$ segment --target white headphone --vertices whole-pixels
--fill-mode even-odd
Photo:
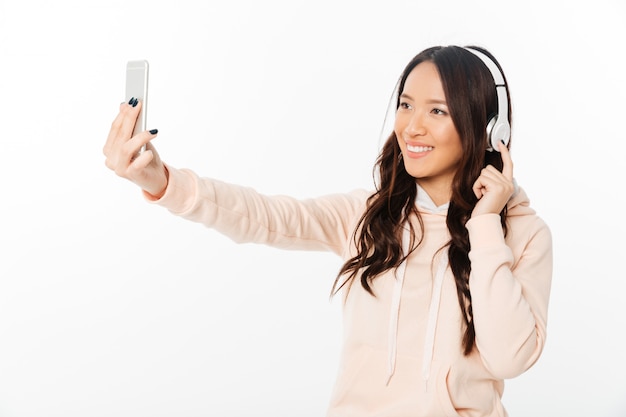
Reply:
[[[480,58],[489,70],[494,80],[497,95],[498,107],[498,111],[496,115],[490,119],[487,125],[487,151],[499,150],[498,143],[503,140],[505,145],[508,145],[511,132],[508,115],[508,97],[505,80],[503,74],[493,60],[483,53],[477,50],[465,47],[467,48],[463,48]]]

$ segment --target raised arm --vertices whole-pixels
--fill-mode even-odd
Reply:
[[[103,152],[106,157],[105,164],[120,177],[130,180],[151,195],[159,197],[164,192],[168,181],[168,172],[151,142],[159,132],[155,129],[141,132],[131,137],[142,103],[134,98],[127,103],[121,103],[118,114],[112,123],[106,142],[103,148]],[[139,154],[139,150],[146,144],[146,150]]]
[[[547,315],[552,273],[552,241],[550,231],[542,220],[532,215],[513,224],[509,235],[516,235],[506,240],[503,235],[499,216],[492,214],[474,217],[467,224],[472,248],[469,255],[472,266],[470,285],[476,335],[476,346],[485,365],[498,378],[512,378],[522,373],[532,366],[540,356],[546,340]]]
[[[474,185],[474,192],[479,199],[467,224],[471,249],[469,253],[472,269],[469,282],[476,336],[476,345],[483,361],[494,375],[501,378],[509,378],[519,375],[533,365],[540,355],[546,340],[547,313],[552,273],[552,240],[548,226],[529,208],[524,192],[517,196],[518,206],[511,197],[515,188],[513,177],[513,163],[508,148],[501,142],[499,149],[503,164],[502,173],[492,166],[485,167]],[[507,203],[511,209],[509,237],[504,237],[499,214]]]

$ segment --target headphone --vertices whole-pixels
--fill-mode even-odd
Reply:
[[[489,120],[486,130],[487,132],[487,151],[498,151],[499,142],[504,141],[504,145],[508,145],[511,131],[508,115],[508,96],[506,88],[506,84],[502,72],[493,60],[485,54],[475,49],[466,46],[464,49],[472,53],[479,58],[480,58],[489,70],[494,80],[497,95],[498,109],[497,114]]]

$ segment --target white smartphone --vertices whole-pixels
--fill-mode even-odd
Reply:
[[[133,136],[145,130],[147,125],[148,95],[148,86],[149,64],[147,60],[133,60],[127,62],[126,69],[126,83],[125,98],[127,103],[132,98],[138,99],[143,103],[133,132]],[[145,150],[145,147],[141,149],[141,151]]]

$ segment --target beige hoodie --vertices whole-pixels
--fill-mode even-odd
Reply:
[[[552,243],[549,229],[530,207],[525,193],[521,188],[509,202],[508,235],[504,238],[498,215],[480,215],[467,223],[472,248],[469,254],[472,266],[470,285],[476,335],[476,347],[469,356],[463,356],[461,348],[463,325],[454,279],[447,262],[447,251],[438,251],[450,240],[446,225],[446,206],[436,208],[425,192],[418,192],[418,207],[423,220],[425,233],[422,243],[396,271],[390,271],[374,280],[373,287],[376,298],[365,292],[358,280],[344,294],[344,339],[339,371],[328,410],[327,417],[507,416],[501,400],[505,379],[517,376],[533,365],[540,355],[546,339],[546,323],[552,271]],[[237,242],[254,242],[287,249],[332,251],[346,259],[355,253],[352,238],[354,229],[365,208],[368,191],[359,191],[300,201],[286,196],[263,196],[251,189],[197,176],[193,171],[169,168],[170,180],[165,195],[156,202],[175,214],[215,229]],[[408,247],[408,232],[403,246]],[[412,220],[418,231],[417,219]]]

